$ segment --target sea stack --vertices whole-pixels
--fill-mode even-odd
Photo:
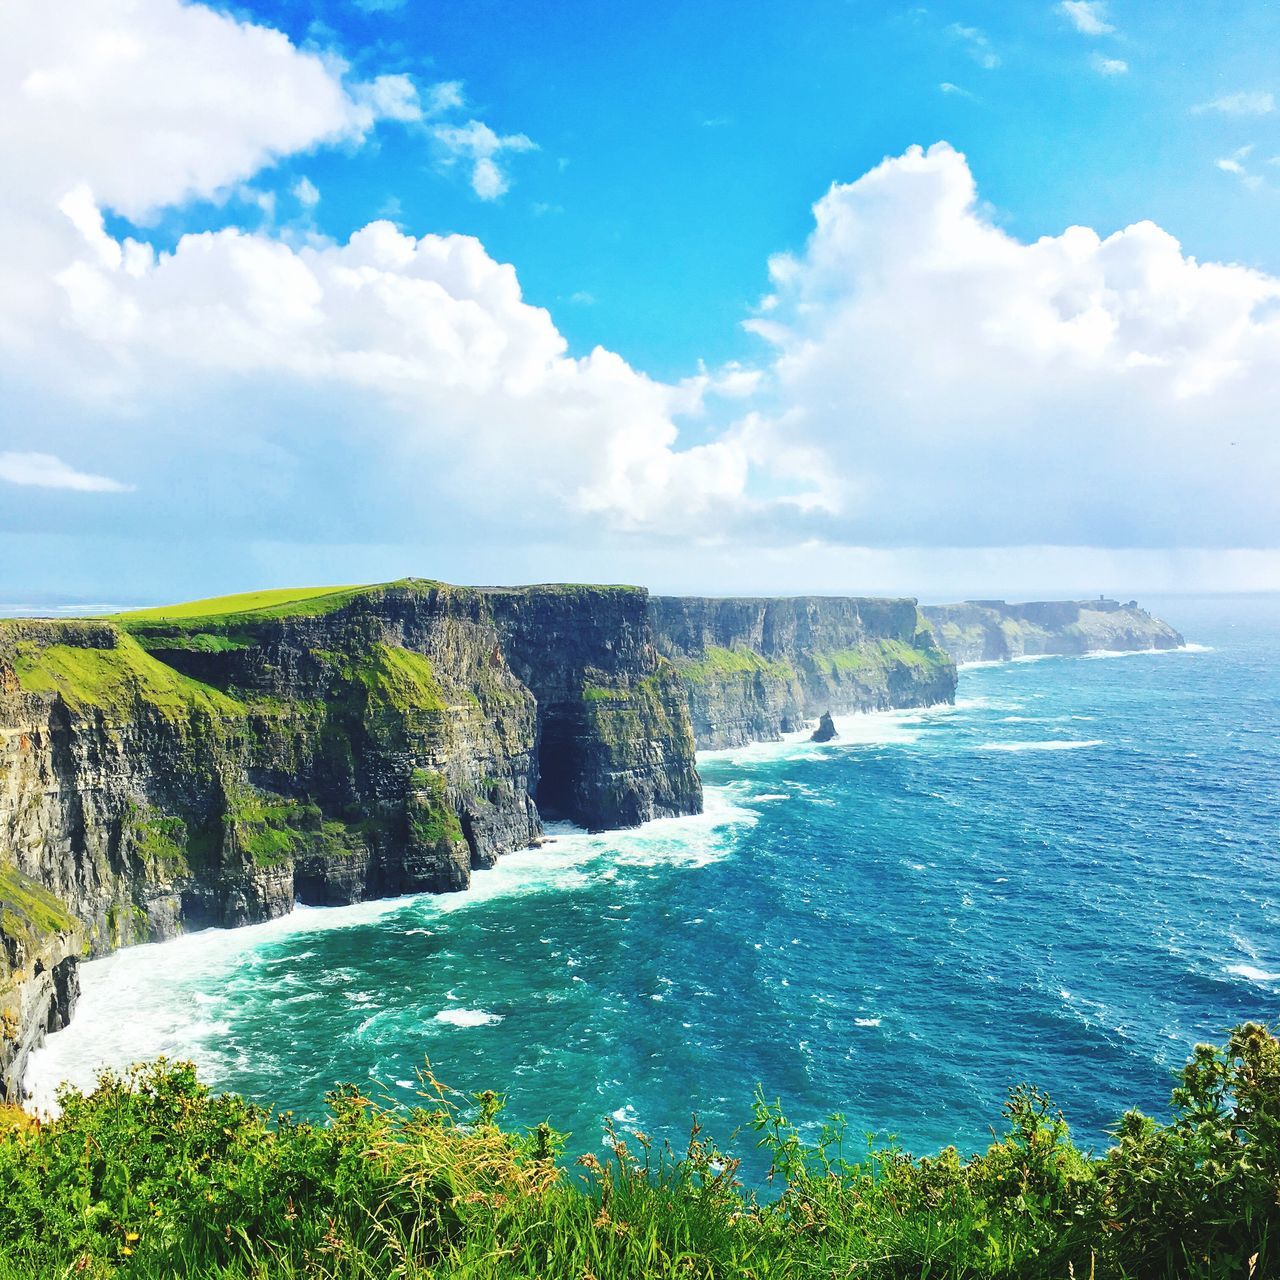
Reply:
[[[821,717],[817,728],[811,735],[811,742],[824,743],[830,741],[838,736],[830,711],[828,709]]]

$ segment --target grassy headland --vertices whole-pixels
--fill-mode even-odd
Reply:
[[[587,1280],[711,1277],[1034,1278],[1269,1277],[1280,1271],[1280,1041],[1252,1023],[1237,1029],[1224,1047],[1198,1046],[1172,1095],[1171,1119],[1162,1123],[1132,1111],[1117,1120],[1113,1147],[1100,1157],[1079,1150],[1046,1096],[1025,1087],[1011,1092],[1002,1133],[983,1154],[963,1160],[952,1148],[919,1160],[891,1148],[852,1155],[838,1116],[809,1144],[776,1106],[758,1097],[751,1135],[771,1160],[771,1191],[757,1198],[740,1186],[736,1164],[695,1130],[683,1155],[657,1149],[643,1134],[615,1138],[605,1161],[588,1153],[566,1168],[561,1137],[545,1126],[520,1134],[499,1126],[500,1097],[481,1094],[464,1106],[427,1076],[421,1106],[407,1111],[380,1105],[350,1086],[330,1095],[328,1123],[307,1125],[204,1088],[188,1065],[161,1062],[121,1075],[106,1073],[91,1094],[64,1089],[61,1118],[43,1125],[18,1112],[0,1113],[0,1280],[41,1277],[570,1277]]]

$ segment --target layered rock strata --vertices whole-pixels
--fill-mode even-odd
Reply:
[[[627,588],[535,588],[502,592],[408,581],[311,597],[285,605],[186,617],[183,609],[77,622],[13,621],[0,626],[0,1095],[12,1095],[27,1053],[44,1032],[71,1015],[77,957],[208,925],[230,926],[273,918],[302,903],[341,904],[376,896],[466,889],[473,870],[538,839],[543,809],[594,830],[701,811],[701,793],[687,708],[678,676],[651,643],[644,591]]]
[[[656,646],[672,663],[686,684],[694,734],[700,748],[717,749],[776,739],[829,711],[836,714],[893,708],[925,706],[954,700],[956,671],[952,660],[938,645],[912,599],[808,597],[750,599],[651,597],[650,612]]]

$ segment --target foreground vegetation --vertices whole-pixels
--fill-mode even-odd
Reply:
[[[953,1149],[918,1161],[889,1148],[850,1158],[839,1116],[809,1145],[775,1106],[758,1097],[752,1129],[771,1161],[770,1194],[755,1198],[738,1183],[737,1164],[694,1132],[685,1155],[656,1150],[644,1134],[615,1139],[607,1161],[586,1154],[566,1171],[559,1137],[544,1126],[529,1133],[509,1133],[498,1124],[500,1098],[484,1093],[462,1111],[447,1091],[425,1076],[422,1106],[409,1111],[380,1106],[350,1086],[329,1096],[329,1123],[312,1125],[270,1115],[237,1097],[211,1095],[188,1065],[161,1062],[121,1075],[104,1074],[92,1094],[63,1091],[61,1119],[43,1125],[16,1112],[0,1116],[0,1278],[69,1277],[573,1277],[583,1280],[653,1277],[1269,1277],[1280,1273],[1280,1043],[1262,1026],[1238,1027],[1224,1047],[1198,1046],[1175,1091],[1168,1123],[1130,1111],[1116,1124],[1114,1146],[1101,1158],[1078,1151],[1046,1096],[1028,1088],[1014,1090],[1005,1109],[1007,1130],[984,1154],[962,1160]]]

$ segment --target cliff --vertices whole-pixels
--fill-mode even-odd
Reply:
[[[298,903],[332,905],[403,893],[459,891],[503,853],[538,841],[545,816],[600,830],[701,810],[694,747],[774,739],[823,713],[924,705],[953,698],[956,671],[909,600],[830,599],[748,600],[654,599],[633,587],[561,586],[477,589],[406,579],[378,586],[258,593],[84,621],[0,621],[0,1099],[15,1095],[29,1050],[72,1015],[79,958],[205,926],[232,926],[279,917]]]
[[[922,611],[940,644],[957,663],[1010,659],[1022,656],[1052,654],[1070,655],[1098,651],[1133,651],[1177,648],[1186,643],[1178,632],[1131,601],[1126,604],[1100,597],[1096,600],[1039,602],[1012,604],[997,600],[968,601],[958,604],[922,607]]]
[[[406,892],[464,890],[474,869],[539,838],[543,811],[597,830],[702,808],[688,712],[679,679],[651,642],[645,592],[631,588],[532,588],[496,592],[409,580],[378,587],[237,597],[86,622],[0,622],[0,1096],[12,1096],[30,1048],[71,1014],[77,957],[202,926],[247,924],[284,914],[297,902],[328,905]]]
[[[700,748],[722,748],[778,738],[826,712],[843,713],[950,702],[955,695],[956,675],[953,660],[939,648],[912,600],[826,597],[740,599],[652,597],[649,604],[655,644],[685,680],[695,739]]]

